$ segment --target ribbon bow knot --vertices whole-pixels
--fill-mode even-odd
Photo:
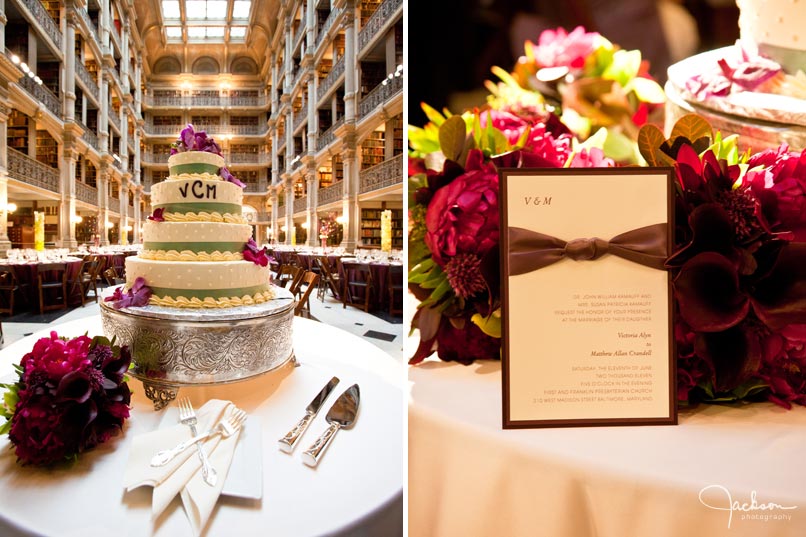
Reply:
[[[642,265],[661,270],[665,270],[665,263],[668,253],[667,224],[663,223],[643,227],[617,235],[608,241],[597,237],[591,238],[581,238],[568,241],[522,228],[509,227],[509,275],[516,275],[534,271],[552,264],[564,258],[569,258],[576,261],[596,260],[606,254],[611,254]]]

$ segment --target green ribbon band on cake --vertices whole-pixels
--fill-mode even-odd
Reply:
[[[177,175],[185,173],[207,173],[217,175],[220,168],[214,164],[200,163],[190,163],[186,164],[182,164],[170,166],[170,171],[171,175]]]
[[[255,286],[226,289],[210,289],[204,290],[194,289],[181,289],[157,287],[150,287],[153,295],[161,298],[170,297],[175,299],[180,296],[191,298],[197,298],[201,300],[209,297],[215,299],[224,298],[241,297],[247,295],[252,296],[260,292],[266,291],[268,287],[267,283]]]
[[[211,253],[216,251],[221,252],[242,252],[245,245],[245,242],[144,242],[143,249],[149,251],[161,250],[166,251],[174,250],[180,252],[187,250],[194,252],[194,253],[205,252]]]
[[[242,212],[242,206],[238,204],[218,203],[167,203],[154,205],[153,208],[163,208],[166,212],[173,213],[182,213],[217,212],[222,214],[226,213],[240,215]]]

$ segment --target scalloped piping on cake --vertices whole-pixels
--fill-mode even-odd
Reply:
[[[219,175],[204,172],[198,173],[182,173],[175,175],[170,175],[167,177],[167,181],[200,180],[223,181],[225,180]]]
[[[221,252],[217,251],[211,252],[195,252],[188,250],[184,250],[180,252],[175,250],[142,250],[139,255],[140,258],[152,260],[189,262],[196,261],[210,262],[233,261],[238,261],[243,260],[243,255],[239,252]]]
[[[246,220],[243,216],[230,213],[221,213],[216,211],[212,212],[206,212],[202,211],[197,213],[192,212],[184,213],[167,212],[163,213],[164,220],[170,222],[206,222],[225,223],[246,224]]]
[[[241,297],[226,297],[218,298],[206,297],[203,300],[195,297],[189,298],[181,296],[174,298],[169,296],[159,297],[152,295],[149,300],[149,304],[152,305],[182,308],[192,308],[196,309],[205,308],[227,308],[264,303],[274,298],[275,295],[273,290],[268,290],[251,295],[245,295]]]

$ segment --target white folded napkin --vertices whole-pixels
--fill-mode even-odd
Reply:
[[[217,435],[200,442],[212,466],[217,471],[217,481],[214,488],[205,483],[200,471],[201,463],[195,446],[189,447],[164,466],[154,467],[150,465],[151,458],[159,451],[172,448],[181,442],[193,438],[189,426],[177,422],[176,425],[136,436],[133,440],[124,477],[124,487],[129,491],[145,485],[154,487],[152,499],[152,517],[156,518],[170,503],[177,494],[181,495],[186,514],[196,535],[200,534],[207,523],[224,485],[241,430],[227,438]],[[200,434],[215,426],[221,420],[228,417],[234,406],[230,401],[210,400],[197,411],[196,431]]]

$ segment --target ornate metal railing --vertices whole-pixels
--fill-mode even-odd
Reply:
[[[113,109],[110,109],[108,113],[108,117],[113,126],[115,126],[119,132],[121,129],[121,124],[120,119],[118,116],[118,112]]]
[[[222,125],[218,124],[210,125],[199,124],[198,126],[194,124],[194,128],[197,132],[204,131],[208,134],[220,134],[227,133],[228,129],[226,125]],[[178,135],[181,128],[176,132]]]
[[[19,83],[22,87],[37,100],[44,104],[46,108],[52,112],[57,118],[62,118],[62,109],[61,100],[47,88],[36,83],[32,78],[26,76],[19,80]]]
[[[397,94],[403,91],[403,75],[395,76],[391,79],[385,79],[384,82],[375,87],[371,92],[361,99],[359,106],[359,119],[367,115],[378,106],[382,105],[392,97]]]
[[[89,92],[96,102],[98,102],[100,98],[99,94],[98,83],[85,67],[80,61],[76,61],[75,66],[78,78],[83,84],[85,91]]]
[[[84,21],[86,25],[90,31],[97,44],[100,46],[100,40],[96,26],[94,25],[87,12],[83,9],[76,9],[76,11]]]
[[[28,9],[34,17],[40,24],[57,49],[61,49],[62,41],[62,33],[42,4],[39,0],[23,0],[23,3]]]
[[[293,129],[295,133],[301,125],[306,121],[308,115],[307,112],[307,108],[294,113]]]
[[[266,102],[266,95],[260,95],[256,96],[229,96],[229,106],[235,106],[252,107],[254,106],[258,107],[265,106]],[[190,104],[196,104],[195,102]]]
[[[262,154],[258,153],[229,153],[227,156],[227,160],[232,164],[264,164],[266,159]]]
[[[120,199],[110,198],[108,200],[108,206],[109,210],[110,210],[119,214],[120,214]]]
[[[341,200],[343,196],[343,186],[341,181],[327,187],[319,189],[317,199],[319,207],[321,206]]]
[[[362,51],[367,44],[369,44],[378,33],[387,23],[391,17],[403,4],[403,0],[387,0],[378,7],[364,26],[359,33],[358,40],[359,45],[358,50]]]
[[[76,180],[76,198],[81,201],[94,205],[96,205],[98,201],[98,192],[96,188],[90,186]]]
[[[152,95],[145,95],[143,101],[147,106],[162,107],[183,107],[183,96],[161,96],[157,97]]]
[[[295,199],[293,208],[294,214],[307,210],[307,196],[303,196]]]
[[[344,74],[345,68],[345,63],[344,56],[342,56],[337,63],[336,63],[320,85],[317,92],[317,100],[321,100],[329,91],[340,77]]]
[[[234,135],[261,135],[266,133],[269,128],[265,125],[230,125],[228,128],[230,133]]]
[[[224,100],[219,96],[190,96],[188,103],[192,106],[219,107],[224,107]]]
[[[320,151],[326,148],[332,144],[335,140],[335,133],[336,129],[340,127],[343,123],[343,118],[342,118],[329,128],[320,136],[318,137],[316,150]]]
[[[402,183],[403,179],[403,155],[401,154],[379,164],[361,171],[359,175],[360,183],[360,193],[365,193],[375,191],[387,187]]]
[[[253,193],[260,193],[265,191],[265,187],[261,188],[263,186],[258,182],[245,182],[244,192]]]
[[[8,154],[8,175],[13,178],[28,184],[39,187],[52,192],[59,193],[60,176],[58,171],[36,160],[31,158],[16,150],[11,147],[7,148]]]
[[[184,126],[180,124],[176,125],[160,125],[146,124],[145,127],[148,134],[157,135],[171,135],[176,134],[177,136]]]
[[[316,48],[318,48],[323,41],[325,37],[337,19],[341,12],[341,8],[335,9],[330,13],[319,32],[316,38]]]
[[[84,131],[82,138],[91,146],[97,150],[99,150],[99,141],[96,133],[91,130],[86,125],[79,121],[75,121],[80,125]]]

